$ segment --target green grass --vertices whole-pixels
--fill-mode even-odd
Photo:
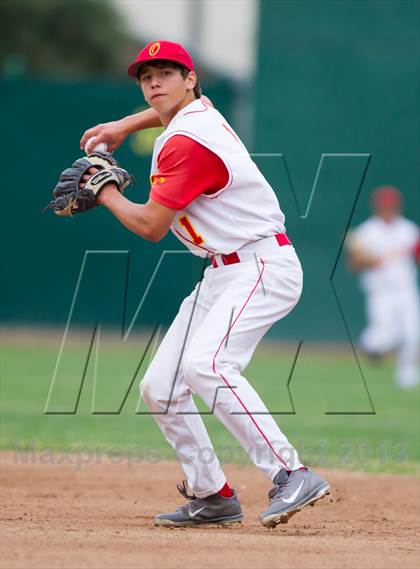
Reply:
[[[296,364],[290,387],[293,403],[290,399],[287,383],[294,356],[293,349],[271,347],[259,348],[245,374],[263,398],[284,432],[299,451],[304,461],[315,466],[413,474],[418,471],[419,455],[419,390],[402,391],[393,384],[393,365],[391,361],[379,366],[361,362],[375,411],[371,415],[371,405],[355,361],[349,350],[317,350],[303,346]],[[6,449],[32,445],[44,453],[47,446],[60,451],[84,447],[93,453],[97,448],[120,453],[139,453],[151,457],[174,457],[173,452],[139,398],[136,379],[120,414],[92,414],[92,397],[95,390],[94,410],[99,411],[116,411],[120,405],[127,387],[140,360],[142,346],[130,341],[129,346],[106,341],[97,361],[96,387],[94,391],[95,348],[92,354],[76,414],[45,414],[44,410],[57,356],[59,340],[48,343],[34,339],[24,342],[3,342],[1,378],[1,448]],[[88,346],[80,340],[66,347],[50,402],[50,411],[71,409],[76,398]],[[205,415],[204,419],[216,448],[220,450],[222,460],[247,461],[246,455],[222,425],[212,415]],[[147,359],[138,373],[139,378],[147,363]],[[207,410],[199,401],[199,410]]]

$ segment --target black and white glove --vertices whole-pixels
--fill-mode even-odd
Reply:
[[[82,213],[91,209],[97,205],[97,197],[102,188],[112,182],[118,189],[122,193],[127,186],[134,183],[134,179],[127,171],[120,167],[117,161],[108,153],[94,152],[89,155],[75,161],[72,167],[65,169],[60,175],[58,182],[53,191],[53,199],[44,211],[52,208],[57,215],[64,216],[71,216],[76,213]],[[88,179],[84,179],[84,175],[91,175]],[[90,173],[90,169],[95,169],[94,173]]]

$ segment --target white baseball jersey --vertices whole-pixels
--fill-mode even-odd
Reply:
[[[220,158],[225,165],[229,174],[227,184],[219,191],[210,195],[202,194],[191,202],[184,210],[177,212],[171,227],[172,232],[195,254],[203,257],[215,254],[227,254],[237,250],[246,244],[274,234],[285,232],[285,218],[272,188],[254,163],[244,145],[222,115],[215,109],[198,99],[186,106],[177,113],[163,133],[156,139],[153,152],[151,172],[154,176],[158,171],[158,156],[164,145],[172,136],[181,135],[191,138],[210,150]]]
[[[196,392],[247,452],[258,468],[273,480],[281,468],[292,470],[302,466],[297,453],[270,414],[260,397],[242,374],[260,340],[270,327],[293,309],[301,294],[303,275],[299,260],[292,245],[280,246],[280,242],[271,236],[284,232],[284,218],[273,190],[255,165],[242,143],[219,112],[197,99],[178,113],[155,143],[152,165],[151,198],[176,211],[171,230],[196,255],[228,254],[245,247],[249,254],[258,249],[258,256],[251,262],[224,263],[206,267],[201,281],[185,300],[159,348],[141,383],[142,397],[171,445],[175,448],[190,486],[197,497],[204,498],[218,492],[227,481],[216,455],[210,462],[202,460],[201,451],[213,451],[210,439],[191,395]],[[216,174],[217,165],[223,170],[223,176],[212,185],[211,173]],[[205,162],[204,155],[210,155],[212,160]],[[182,171],[178,178],[173,172]]]
[[[416,287],[416,279],[417,273],[414,255],[414,251],[419,238],[419,228],[415,223],[401,216],[394,218],[389,224],[379,217],[374,216],[368,219],[354,230],[354,235],[359,243],[368,252],[380,258],[383,263],[378,267],[368,268],[361,274],[361,286],[367,293],[392,292],[402,288]]]

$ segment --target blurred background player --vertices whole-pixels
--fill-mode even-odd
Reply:
[[[419,384],[419,294],[417,282],[416,258],[420,256],[419,228],[416,224],[401,215],[402,201],[401,193],[395,187],[385,186],[375,190],[372,195],[372,204],[374,215],[354,229],[348,238],[349,264],[352,269],[361,273],[360,283],[365,295],[367,326],[361,336],[360,343],[363,350],[372,357],[380,356],[392,350],[396,350],[397,358],[395,379],[398,385],[404,388],[409,388]]]

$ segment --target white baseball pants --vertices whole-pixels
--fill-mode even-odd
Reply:
[[[189,485],[197,497],[205,497],[217,492],[224,486],[226,479],[219,461],[215,455],[209,436],[191,394],[198,394],[214,414],[227,428],[249,454],[254,463],[271,479],[284,467],[293,470],[302,466],[296,452],[271,416],[262,400],[242,374],[260,340],[272,325],[291,311],[299,299],[302,288],[302,270],[294,248],[289,245],[279,247],[273,238],[266,238],[263,249],[268,252],[261,255],[261,241],[258,255],[249,252],[249,261],[213,268],[206,268],[203,279],[183,302],[177,315],[160,345],[140,385],[141,395],[168,441],[177,452]]]
[[[406,287],[385,292],[369,293],[366,298],[366,308],[368,324],[361,337],[361,345],[366,351],[380,354],[393,350],[397,350],[397,357],[395,375],[396,383],[402,387],[412,387],[419,383],[420,322],[420,307],[418,291],[416,287]]]

